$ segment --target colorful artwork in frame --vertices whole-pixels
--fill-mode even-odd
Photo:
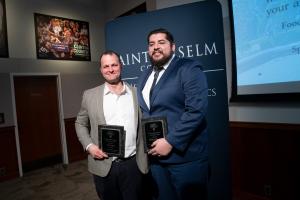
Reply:
[[[88,22],[47,15],[42,14],[34,13],[35,30],[36,38],[36,51],[38,59],[67,60],[87,61],[91,60],[90,50],[89,27]]]

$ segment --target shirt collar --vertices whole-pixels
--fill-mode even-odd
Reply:
[[[107,85],[107,83],[105,83],[104,86],[104,95],[112,94],[116,94],[112,91],[111,91]],[[129,91],[128,87],[125,83],[124,81],[123,83],[123,88],[121,94],[122,95],[128,93],[129,93]]]

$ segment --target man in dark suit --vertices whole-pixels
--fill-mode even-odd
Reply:
[[[83,95],[81,107],[76,120],[75,125],[77,136],[83,147],[88,153],[88,169],[93,175],[97,193],[101,200],[126,200],[124,199],[136,200],[143,199],[142,194],[142,174],[148,173],[148,164],[147,155],[144,151],[144,144],[142,135],[141,135],[139,107],[137,103],[136,89],[121,80],[121,71],[122,67],[119,56],[116,52],[110,51],[106,51],[100,57],[100,72],[105,80],[104,84],[85,91]],[[98,125],[110,125],[123,126],[125,131],[125,144],[124,157],[109,157],[101,148],[98,133]]]
[[[150,32],[148,36],[148,53],[153,67],[141,75],[138,88],[138,99],[144,118],[162,117],[166,118],[167,124],[167,131],[165,138],[161,138],[154,141],[148,153],[150,156],[150,168],[154,184],[154,198],[161,200],[180,200],[205,199],[207,193],[206,189],[208,180],[208,136],[206,119],[206,115],[208,103],[208,90],[207,81],[200,64],[195,61],[175,56],[175,46],[173,37],[171,33],[164,29],[157,29]]]

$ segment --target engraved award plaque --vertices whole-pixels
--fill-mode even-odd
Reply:
[[[167,132],[167,122],[166,118],[162,117],[155,117],[153,118],[146,118],[142,119],[142,128],[144,140],[144,148],[145,152],[148,152],[151,148],[151,144],[157,139],[165,137],[165,136]]]
[[[113,156],[117,157],[122,158],[124,157],[125,145],[125,135],[124,128],[123,126],[107,125],[100,125],[98,126],[99,140],[99,146],[107,155],[111,157]]]

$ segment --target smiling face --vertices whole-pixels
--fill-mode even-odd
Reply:
[[[121,72],[122,66],[119,59],[117,55],[113,54],[106,54],[102,56],[100,62],[100,71],[106,82],[110,84],[118,84],[121,80]]]
[[[167,38],[165,33],[156,33],[149,36],[148,45],[148,52],[152,65],[159,67],[160,67],[167,63],[170,59],[175,50],[175,44],[170,42]]]

